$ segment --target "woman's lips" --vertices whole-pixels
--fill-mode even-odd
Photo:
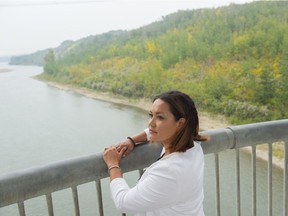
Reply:
[[[149,129],[150,136],[151,135],[155,135],[157,132],[153,130]]]

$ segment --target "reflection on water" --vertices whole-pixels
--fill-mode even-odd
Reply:
[[[0,174],[2,173],[38,165],[42,165],[56,161],[102,151],[105,146],[115,143],[145,128],[148,120],[146,113],[133,108],[99,101],[71,92],[64,91],[51,87],[40,81],[36,80],[30,77],[42,72],[42,68],[33,66],[9,66],[0,64],[0,68],[6,68],[14,70],[12,72],[0,73],[0,143],[1,147],[0,156]],[[221,202],[221,216],[227,216],[236,215],[236,165],[235,152],[230,150],[220,154]],[[249,153],[241,153],[241,191],[242,215],[251,215],[252,210],[251,189],[251,165]],[[205,208],[206,216],[215,215],[215,180],[214,155],[205,155]],[[267,211],[267,165],[262,161],[257,161],[257,209],[258,215],[265,216]],[[80,211],[84,215],[97,215],[96,183],[90,183],[79,186]],[[72,196],[72,191],[68,189],[62,192],[53,193],[55,215],[73,215]],[[282,215],[282,202],[283,179],[282,172],[278,169],[273,169],[273,215]],[[25,201],[27,215],[47,215],[45,197]],[[110,198],[108,187],[109,182],[107,178],[102,182],[104,205],[106,215],[118,215]],[[0,209],[0,215],[9,216],[18,215],[17,207],[14,205]],[[125,173],[125,177],[131,186],[135,185],[138,178],[137,172]]]

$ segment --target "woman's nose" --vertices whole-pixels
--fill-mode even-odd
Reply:
[[[150,118],[149,123],[148,121],[148,126],[155,127],[156,126],[154,118]]]

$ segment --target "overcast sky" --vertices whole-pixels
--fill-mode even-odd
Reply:
[[[194,9],[206,7],[217,7],[234,3],[242,4],[247,2],[251,2],[254,0],[86,0],[0,0],[0,56],[24,54],[32,53],[42,49],[58,47],[64,40],[75,40],[92,35],[100,34],[112,30],[129,30],[137,28],[160,19],[161,17],[179,10]]]

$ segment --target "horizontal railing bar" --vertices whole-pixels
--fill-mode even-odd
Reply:
[[[233,134],[235,141],[235,146],[232,148],[240,148],[253,145],[266,143],[266,144],[275,142],[279,141],[283,141],[284,138],[288,136],[288,118],[283,120],[272,121],[250,124],[234,126],[229,127],[231,130]]]
[[[222,128],[204,131],[203,133],[208,135],[210,137],[209,141],[202,143],[203,150],[205,154],[220,152],[229,149],[234,149],[260,144],[278,142],[276,141],[281,141],[288,136],[288,119],[283,119],[285,120],[281,120],[265,122],[250,124],[243,125],[233,126],[226,128]]]
[[[45,194],[49,194],[53,192],[100,179],[108,177],[107,168],[102,158],[102,153],[98,153],[96,154],[67,160],[43,166],[17,171],[0,176],[0,207],[6,206],[11,204],[16,203]],[[154,144],[156,145],[138,145],[134,152],[120,161],[121,168],[125,172],[135,170],[135,161],[137,161],[137,168],[144,168],[150,165],[151,161],[155,161],[159,156],[161,149],[160,145]]]
[[[48,165],[35,167],[0,175],[0,207],[6,206],[11,204],[24,202],[26,200],[39,196],[52,193],[56,191],[72,187],[89,182],[99,180],[108,177],[107,169],[102,157],[102,153],[95,154],[53,163]],[[205,154],[221,152],[227,149],[236,149],[247,146],[266,143],[272,143],[278,141],[287,139],[288,124],[288,120],[282,120],[235,126],[219,129],[210,130],[203,132],[209,136],[210,140],[202,143],[202,147]],[[154,144],[152,145],[138,145],[132,153],[119,162],[123,171],[124,172],[146,168],[157,159],[161,151],[161,145]]]

